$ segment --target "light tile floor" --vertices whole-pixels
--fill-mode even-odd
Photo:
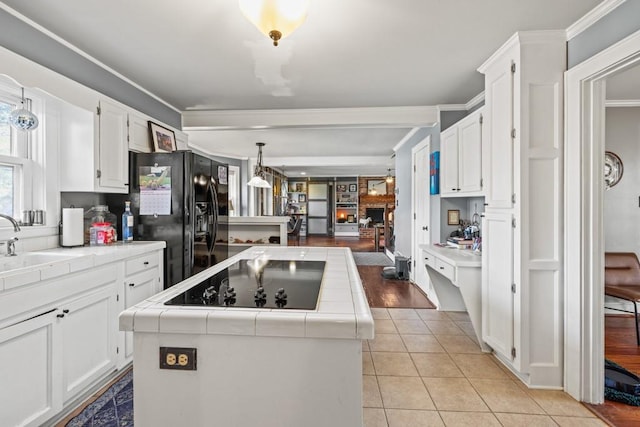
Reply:
[[[363,343],[364,427],[481,426],[541,426],[607,426],[585,407],[562,391],[530,390],[492,355],[482,353],[476,341],[467,313],[442,312],[426,309],[389,309],[371,308],[375,323],[375,339]]]

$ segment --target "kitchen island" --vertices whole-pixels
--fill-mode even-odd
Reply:
[[[327,425],[349,427],[362,426],[362,340],[374,338],[373,319],[349,248],[252,247],[126,310],[120,317],[120,329],[134,332],[134,385],[135,425],[244,426],[301,426],[318,427]],[[301,269],[308,261],[316,267],[318,262],[324,263],[316,309],[296,309],[295,291],[291,286],[289,305],[267,308],[274,298],[270,291],[266,296],[267,302],[262,308],[233,306],[234,298],[228,305],[169,305],[195,289],[225,270],[231,283],[237,277],[254,277],[236,272],[234,265],[252,265],[259,260],[273,262],[287,267],[279,270],[281,277],[288,273],[304,282],[308,273]],[[264,275],[256,275],[255,290],[264,282],[266,290],[270,273],[265,270]],[[219,290],[218,301],[230,293],[228,288]],[[243,290],[231,288],[241,302]],[[203,300],[216,293],[207,288]]]

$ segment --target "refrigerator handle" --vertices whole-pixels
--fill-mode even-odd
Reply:
[[[209,205],[211,208],[210,218],[209,218],[211,226],[211,237],[210,241],[207,241],[208,249],[209,253],[212,253],[214,248],[217,236],[218,226],[218,205],[217,194],[214,183],[212,181],[209,185],[208,196],[211,199]]]

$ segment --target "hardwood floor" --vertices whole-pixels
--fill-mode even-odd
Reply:
[[[640,374],[640,346],[637,345],[635,333],[634,320],[634,316],[622,315],[607,315],[605,318],[605,358],[606,358],[622,366],[626,369],[636,374]],[[611,401],[606,401],[601,405],[587,405],[591,410],[614,426],[619,427],[625,427],[640,426],[640,407],[633,406]]]
[[[379,308],[436,308],[423,292],[414,284],[409,281],[401,280],[384,279],[381,274],[383,266],[357,266],[360,274],[370,307]],[[310,236],[301,238],[300,246],[316,246],[349,247],[355,252],[374,252],[374,244],[373,239],[361,239],[357,237],[336,237]]]

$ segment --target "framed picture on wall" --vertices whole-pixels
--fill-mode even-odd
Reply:
[[[337,185],[336,187],[336,191],[339,192],[346,192],[347,190],[347,186],[345,185]]]
[[[299,194],[298,197],[298,202],[303,203],[301,202],[306,202],[306,195],[304,194]]]
[[[176,146],[175,134],[173,131],[163,127],[153,122],[149,121],[148,123],[152,138],[154,152],[171,152],[176,151],[177,147]]]
[[[349,187],[349,192],[356,192],[357,190],[357,185],[355,184],[350,184]]]
[[[458,210],[448,210],[447,213],[447,224],[450,225],[459,225],[460,221],[460,211]]]

